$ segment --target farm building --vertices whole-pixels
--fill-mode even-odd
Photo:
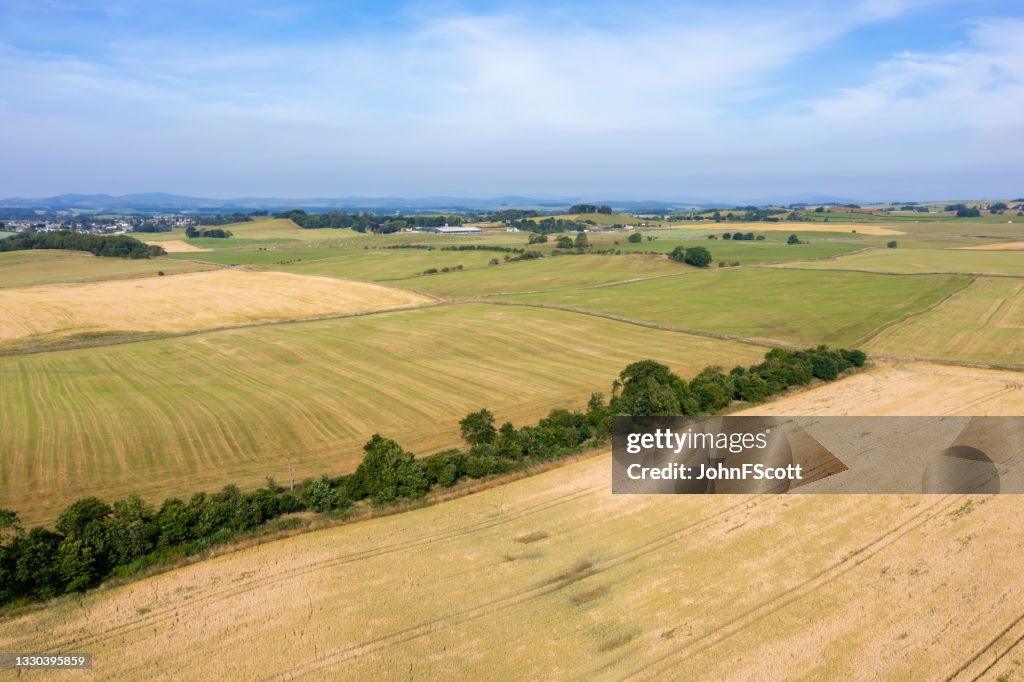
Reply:
[[[439,227],[422,227],[420,231],[444,234],[448,235],[469,234],[478,233],[482,232],[481,228],[464,226],[450,226],[447,225]]]

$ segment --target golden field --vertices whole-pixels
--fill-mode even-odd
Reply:
[[[0,289],[0,348],[21,348],[50,345],[78,339],[139,334],[172,333],[310,317],[363,312],[428,303],[432,299],[407,290],[333,278],[230,269],[141,279]]]
[[[608,456],[604,454],[448,503],[352,525],[296,536],[219,557],[131,584],[67,599],[0,623],[0,650],[92,651],[98,677],[136,681],[154,677],[254,679],[479,678],[553,679],[990,679],[1021,674],[1024,636],[1024,574],[1019,569],[1019,549],[1024,540],[1024,502],[1016,496],[611,496]],[[888,365],[781,399],[755,411],[785,414],[1021,414],[1024,404],[1017,373],[914,365]]]

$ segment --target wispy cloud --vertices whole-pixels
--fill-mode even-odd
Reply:
[[[872,27],[929,11],[931,2],[868,1],[829,5],[730,5],[712,9],[650,4],[510,7],[410,6],[355,31],[339,21],[332,32],[316,25],[318,9],[307,5],[262,5],[237,20],[256,34],[202,25],[193,36],[171,16],[163,28],[132,32],[120,22],[138,26],[140,4],[122,6],[124,16],[83,19],[70,9],[49,10],[52,22],[89,22],[90,36],[69,46],[34,35],[32,43],[0,45],[0,117],[8,119],[0,140],[18,160],[20,172],[0,177],[23,193],[53,174],[55,160],[39,153],[60,138],[63,160],[96,160],[99,153],[160,161],[157,168],[121,180],[114,165],[92,178],[129,189],[157,188],[205,193],[396,193],[533,191],[735,195],[782,190],[829,189],[816,183],[864,183],[829,165],[833,156],[799,154],[810,145],[844,150],[843,167],[882,177],[891,169],[932,177],[952,146],[968,168],[981,159],[1020,182],[1020,166],[1003,141],[1020,135],[1024,92],[1024,20],[965,17],[965,41],[941,51],[905,51],[862,66],[856,81],[801,89],[804,68],[843,40],[869,40]],[[42,10],[36,5],[7,15],[11,22]],[[206,158],[212,168],[198,171],[188,158]],[[84,189],[65,171],[63,189]],[[229,12],[229,8],[207,3],[201,12]],[[251,169],[252,165],[280,169],[280,175]],[[282,26],[279,37],[266,32],[275,21]],[[951,185],[972,179],[961,174]]]

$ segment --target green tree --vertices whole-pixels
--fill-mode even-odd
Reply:
[[[897,241],[891,241],[887,242],[887,248],[888,248],[892,249],[897,248],[898,244]]]
[[[574,246],[577,248],[584,248],[589,247],[589,240],[586,232],[578,232],[575,241]]]
[[[640,232],[634,231],[629,236],[627,240],[631,243],[639,243],[643,241],[643,236]]]
[[[428,483],[422,463],[416,461],[412,453],[406,452],[396,441],[374,434],[371,439],[364,447],[364,459],[353,476],[359,481],[363,492],[377,503],[385,503],[402,497],[413,498],[422,496],[426,491]]]
[[[493,444],[497,433],[494,424],[494,415],[485,408],[469,414],[459,422],[461,436],[466,443],[472,446]]]
[[[548,242],[548,235],[546,234],[531,233],[528,239],[528,244],[542,244]]]
[[[685,262],[690,265],[697,267],[704,268],[708,267],[712,262],[712,255],[705,247],[697,246],[685,250]]]
[[[573,248],[574,244],[573,240],[568,236],[562,235],[558,240],[557,244],[558,248],[563,249],[569,249]]]
[[[800,240],[798,236],[796,234],[792,234],[788,237],[787,242],[787,244],[800,244]]]

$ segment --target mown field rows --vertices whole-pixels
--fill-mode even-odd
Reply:
[[[486,677],[614,679],[762,679],[801,673],[808,679],[904,679],[1020,675],[1024,575],[1017,569],[1024,503],[1015,496],[614,496],[608,489],[608,456],[600,456],[442,505],[287,539],[237,552],[122,587],[91,593],[0,623],[0,650],[91,651],[97,674],[109,679],[146,679],[174,669],[181,676],[278,679],[375,678],[401,673],[412,678]],[[818,414],[1022,413],[1024,391],[1007,389],[1017,374],[913,365],[881,368],[774,402],[770,409],[781,415],[828,403]],[[864,400],[881,390],[881,403]]]
[[[1024,276],[1024,257],[1020,252],[1006,251],[982,251],[970,249],[897,249],[874,249],[840,257],[833,260],[786,264],[786,268],[857,270],[884,273],[901,273],[905,274],[939,272],[949,272]]]
[[[402,289],[323,277],[303,276],[284,273],[218,269],[214,271],[179,275],[172,277],[151,277],[117,281],[0,289],[0,349],[23,348],[144,333],[168,333],[325,315],[354,313],[428,303],[433,299]]]
[[[647,329],[588,316],[538,309],[477,304],[446,306],[363,317],[232,330],[131,344],[0,358],[0,431],[4,434],[0,464],[0,506],[13,508],[32,521],[51,519],[65,504],[90,493],[109,499],[135,490],[152,500],[222,487],[231,481],[244,486],[260,485],[268,475],[285,482],[292,464],[298,477],[351,471],[362,457],[361,447],[375,431],[394,438],[420,455],[458,443],[458,420],[471,411],[489,406],[499,421],[531,422],[556,407],[583,407],[591,391],[608,391],[613,378],[630,361],[654,357],[689,377],[708,364],[749,364],[763,355],[763,348]]]
[[[541,291],[551,289],[565,290],[639,278],[694,274],[698,269],[665,258],[638,256],[563,255],[528,261],[507,263],[484,268],[411,279],[397,280],[393,284],[412,287],[438,295],[450,297],[464,297],[506,292]]]
[[[866,350],[877,354],[904,355],[1003,364],[1024,365],[1024,279],[1012,279],[979,277],[969,286],[924,315],[916,316],[883,330],[866,344]]]
[[[945,275],[896,278],[892,276],[845,272],[826,272],[761,268],[737,268],[698,273],[692,276],[662,278],[610,287],[509,297],[518,300],[573,307],[684,328],[706,330],[744,337],[768,339],[804,346],[826,343],[839,346],[850,345],[882,325],[909,312],[923,309],[970,282],[968,277]]]
[[[161,271],[168,275],[211,269],[212,266],[185,261],[178,261],[165,258],[131,260],[127,259],[97,257],[88,253],[58,250],[32,250],[0,253],[0,287],[20,287],[42,284],[68,282],[84,282],[154,276]]]

